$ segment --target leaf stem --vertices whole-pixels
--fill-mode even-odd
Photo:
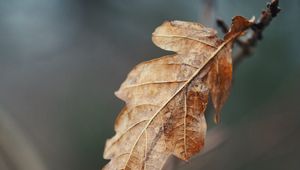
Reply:
[[[257,42],[263,38],[262,34],[264,30],[271,22],[273,18],[277,16],[277,15],[281,10],[279,7],[279,0],[272,0],[271,2],[267,3],[266,9],[263,10],[258,20],[253,24],[251,28],[253,32],[249,38],[244,41],[238,39],[234,42],[241,48],[241,51],[233,57],[233,66],[236,67],[243,60],[253,52],[253,48],[256,46]],[[229,31],[228,27],[225,22],[221,19],[217,19],[216,22],[217,26],[221,29],[223,33],[227,33]]]

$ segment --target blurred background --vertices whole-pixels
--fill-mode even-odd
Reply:
[[[195,0],[186,1],[178,0],[68,0],[0,0],[0,170],[77,170],[98,169],[108,162],[102,158],[105,141],[114,135],[113,126],[114,120],[124,103],[117,99],[113,93],[119,86],[133,66],[142,61],[152,59],[168,53],[154,46],[151,41],[151,32],[165,20],[176,20],[196,21],[214,27],[216,17],[220,17],[230,24],[231,16],[242,15],[249,18],[254,15],[258,18],[267,1],[263,0],[242,1],[238,0],[217,0],[213,1]],[[283,10],[274,20],[264,33],[264,39],[258,45],[253,55],[242,62],[235,71],[231,95],[222,113],[222,124],[217,126],[213,124],[208,112],[209,131],[204,151],[188,162],[183,162],[173,159],[173,169],[240,170],[287,170],[300,170],[300,98],[300,58],[299,54],[300,0],[282,0],[280,6]]]

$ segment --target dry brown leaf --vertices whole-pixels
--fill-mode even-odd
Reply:
[[[219,123],[220,121],[220,111],[228,97],[230,88],[231,87],[232,73],[232,63],[231,52],[231,48],[226,48],[222,51],[213,59],[209,73],[208,72],[207,84],[209,88],[213,105],[216,111],[214,118],[215,123]]]
[[[144,62],[138,65],[129,73],[127,78],[115,95],[127,103],[117,118],[115,124],[116,135],[107,141],[104,153],[104,158],[112,160],[102,169],[124,169],[128,170],[155,169],[161,169],[169,156],[174,155],[181,159],[186,160],[197,153],[203,148],[207,125],[204,114],[208,100],[209,91],[211,92],[212,100],[217,113],[219,113],[228,95],[232,76],[231,52],[232,44],[235,38],[244,32],[250,25],[249,21],[242,17],[237,16],[233,20],[232,30],[225,36],[225,40],[218,39],[215,30],[196,23],[177,21],[165,22],[154,31],[152,38],[154,43],[159,47],[163,49],[176,52],[176,54],[167,56]]]

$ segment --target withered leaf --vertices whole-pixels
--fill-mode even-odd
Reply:
[[[154,31],[152,38],[154,44],[163,49],[175,52],[177,54],[170,55],[144,62],[134,67],[115,95],[127,103],[116,119],[115,126],[116,135],[107,141],[104,153],[104,158],[112,160],[102,169],[124,169],[128,170],[155,169],[161,169],[169,156],[174,155],[181,159],[186,160],[197,153],[203,148],[207,126],[204,113],[208,102],[208,96],[210,91],[213,104],[217,113],[219,113],[229,93],[232,75],[231,50],[234,39],[244,32],[250,25],[249,21],[242,17],[238,16],[233,19],[233,24],[230,32],[226,35],[224,40],[218,39],[215,30],[196,23],[180,21],[165,22]]]

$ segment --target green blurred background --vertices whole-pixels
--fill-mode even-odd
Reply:
[[[267,1],[261,0],[244,1],[236,0],[215,0],[210,13],[204,0],[192,0],[188,1],[174,0],[66,0],[0,0],[0,170],[42,169],[47,170],[76,170],[99,169],[107,162],[102,157],[105,141],[114,134],[113,129],[114,120],[124,104],[113,95],[132,67],[142,61],[158,57],[167,53],[154,46],[151,41],[151,32],[165,20],[183,20],[200,22],[215,28],[215,18],[220,17],[230,24],[231,16],[242,15],[247,17],[258,16]],[[172,159],[171,169],[212,170],[300,170],[300,89],[300,58],[299,54],[300,0],[281,0],[280,6],[283,10],[274,20],[264,33],[264,39],[258,45],[253,55],[242,62],[235,71],[232,93],[222,113],[222,124],[217,126],[212,123],[210,111],[208,115],[209,128],[206,146],[203,152],[187,163]]]

